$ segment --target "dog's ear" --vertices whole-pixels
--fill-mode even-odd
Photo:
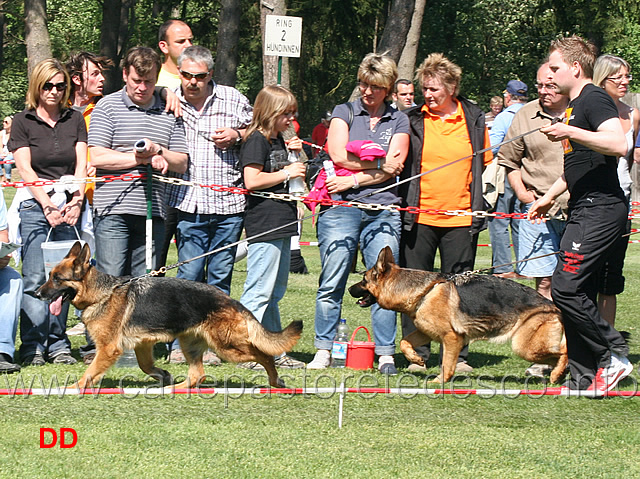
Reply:
[[[68,253],[67,252],[66,258],[72,257],[76,257],[80,254],[81,250],[81,243],[78,241],[76,241],[71,248]]]
[[[377,261],[375,269],[378,274],[382,274],[386,272],[390,269],[391,265],[395,264],[395,262],[391,248],[387,246],[380,251]]]
[[[84,275],[90,266],[90,261],[91,255],[89,245],[85,244],[80,252],[76,256],[73,263],[73,272],[75,277],[79,279],[84,276]],[[76,246],[80,247],[80,243],[76,242],[72,248],[73,250]]]

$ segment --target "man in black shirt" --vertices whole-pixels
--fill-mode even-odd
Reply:
[[[568,222],[560,244],[560,258],[552,279],[552,298],[563,314],[568,351],[571,380],[564,389],[588,390],[597,395],[602,395],[614,388],[620,380],[629,375],[633,368],[627,358],[628,347],[623,337],[599,315],[597,307],[597,272],[606,260],[615,241],[623,234],[627,216],[627,207],[616,173],[617,158],[626,153],[626,142],[615,104],[605,92],[590,82],[596,57],[595,47],[578,36],[554,40],[550,50],[549,65],[559,92],[569,96],[570,100],[564,121],[540,129],[553,141],[562,141],[564,148],[564,172],[547,193],[531,207],[528,217],[539,219],[550,207],[556,197],[568,188],[570,193]]]

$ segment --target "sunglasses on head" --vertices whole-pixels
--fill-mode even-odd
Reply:
[[[208,73],[209,72],[206,72],[194,74],[186,71],[180,70],[180,74],[187,80],[192,80],[190,79],[194,78],[199,81],[203,80],[207,77]]]
[[[63,91],[65,90],[67,86],[65,82],[61,82],[57,83],[46,82],[41,88],[45,91],[50,91],[55,87],[58,92]]]

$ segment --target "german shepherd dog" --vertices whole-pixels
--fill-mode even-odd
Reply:
[[[62,261],[53,268],[47,281],[36,291],[40,299],[51,301],[50,308],[53,315],[59,313],[63,300],[68,300],[77,308],[82,310],[82,320],[96,345],[96,356],[78,383],[71,386],[83,389],[98,383],[108,369],[114,364],[125,348],[134,348],[139,366],[146,374],[159,379],[166,385],[173,380],[167,371],[154,366],[153,347],[156,342],[169,342],[177,337],[189,366],[187,379],[174,388],[196,387],[204,378],[202,356],[209,346],[215,349],[220,357],[232,362],[255,361],[265,367],[271,387],[280,387],[284,385],[278,377],[273,357],[291,350],[301,336],[302,321],[294,321],[281,332],[270,332],[264,329],[249,310],[214,286],[177,278],[157,277],[128,278],[112,276],[101,272],[91,265],[89,247],[76,242]]]
[[[443,383],[449,381],[454,373],[458,355],[465,344],[477,339],[490,339],[495,342],[503,342],[511,339],[513,352],[528,361],[556,365],[551,373],[551,381],[557,383],[563,375],[568,362],[566,342],[560,311],[548,300],[531,288],[513,281],[486,275],[456,275],[401,268],[395,264],[391,249],[387,247],[380,252],[375,266],[364,273],[363,280],[349,288],[350,295],[359,299],[358,304],[366,308],[376,302],[383,308],[407,314],[413,321],[418,330],[401,340],[400,347],[406,358],[411,362],[424,365],[423,359],[417,354],[414,348],[434,340],[442,344],[442,372],[434,381]]]

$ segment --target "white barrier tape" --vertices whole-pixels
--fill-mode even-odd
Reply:
[[[347,388],[342,385],[340,387],[312,388],[276,388],[256,387],[248,388],[209,388],[177,389],[156,387],[140,388],[112,388],[90,389],[64,388],[0,389],[0,396],[56,396],[60,397],[69,396],[119,395],[132,397],[147,396],[192,395],[219,395],[224,396],[235,395],[239,397],[246,395],[314,395],[354,394],[365,395],[395,395],[407,397],[421,395],[441,396],[445,395],[458,396],[508,396],[512,397],[525,396],[600,397],[602,396],[589,391],[562,391],[558,388],[536,389],[485,389],[399,388]],[[640,397],[640,391],[611,391],[605,394],[610,397]]]

